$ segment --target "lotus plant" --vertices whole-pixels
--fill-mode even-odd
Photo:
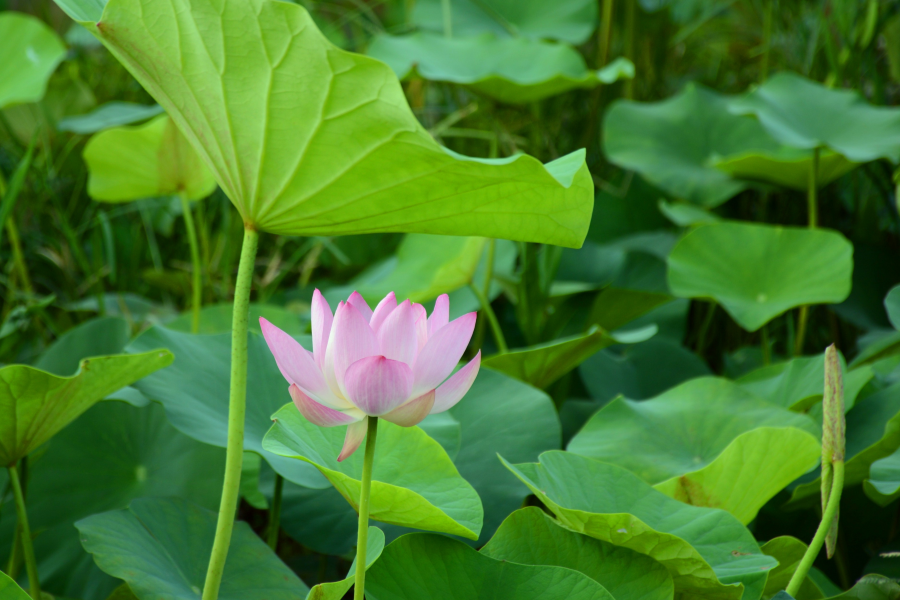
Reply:
[[[449,321],[449,297],[445,294],[438,297],[430,317],[422,305],[406,300],[400,304],[392,291],[372,310],[360,294],[355,292],[333,312],[319,291],[315,290],[311,307],[312,351],[308,351],[289,335],[262,317],[260,323],[263,334],[281,372],[289,384],[289,393],[296,407],[307,420],[321,427],[347,426],[345,440],[337,460],[342,461],[354,453],[365,438],[366,442],[360,493],[355,598],[363,599],[368,525],[368,504],[378,420],[382,418],[400,426],[411,427],[422,421],[427,415],[446,411],[460,401],[473,384],[480,366],[481,353],[453,374],[472,337],[476,321],[474,312]]]

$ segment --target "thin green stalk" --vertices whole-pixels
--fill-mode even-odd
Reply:
[[[793,575],[785,591],[794,598],[820,551],[837,513],[844,481],[844,461],[835,461],[833,465],[834,469],[834,477],[831,491],[827,505],[818,528],[814,537]]]
[[[180,197],[190,247],[192,262],[192,333],[198,333],[200,324],[200,312],[202,304],[202,266],[197,235],[191,210],[190,204],[187,198],[182,194]]]
[[[365,600],[364,590],[366,567],[366,556],[369,509],[369,499],[377,433],[378,418],[369,415],[362,475],[359,505],[359,512],[355,579],[354,588],[354,600]]]
[[[30,278],[22,250],[19,235],[14,220],[11,218],[6,221],[6,228],[12,250],[14,263],[21,288],[29,295],[33,295],[34,291]]]
[[[269,545],[273,551],[277,551],[277,547],[280,529],[280,515],[282,502],[284,479],[281,475],[276,473],[275,480],[273,498],[269,513],[269,519],[267,535]]]
[[[596,59],[596,69],[602,69],[608,62],[611,34],[613,7],[613,0],[601,0],[601,11],[602,13],[600,27],[598,31],[598,43]]]
[[[765,365],[769,365],[771,361],[770,343],[768,329],[768,325],[764,324],[761,329],[761,344],[763,363]]]
[[[7,564],[6,574],[14,580],[18,580],[18,575],[21,567],[22,557],[21,534],[21,526],[17,523],[15,531],[9,560]]]
[[[215,537],[201,600],[216,600],[223,575],[239,497],[242,462],[246,402],[248,313],[253,271],[258,244],[258,232],[245,225],[234,298],[232,328],[230,390],[225,474]]]
[[[633,63],[635,62],[635,35],[636,13],[636,0],[626,0],[625,27],[626,32],[625,43],[625,57]],[[627,99],[632,99],[634,95],[634,81],[632,77],[625,80],[623,87],[623,97]]]
[[[699,330],[696,349],[698,355],[702,356],[706,343],[706,339],[717,305],[716,301],[711,301],[709,307]]]
[[[773,20],[773,7],[775,0],[766,0],[766,4],[763,21],[763,52],[761,57],[760,70],[760,83],[765,82],[768,77],[771,39]]]
[[[36,561],[33,548],[30,528],[28,522],[25,501],[16,464],[8,467],[9,476],[13,489],[18,519],[21,529],[21,540],[23,553],[30,586],[30,594],[34,600],[40,600],[41,594]]]
[[[473,293],[479,301],[483,311],[487,317],[491,327],[492,333],[500,353],[508,353],[508,346],[499,324],[499,322],[490,304],[488,297],[476,286],[470,283],[469,286]]]
[[[444,36],[447,38],[451,38],[453,34],[452,29],[452,11],[451,0],[441,0],[443,27]]]
[[[485,270],[485,277],[483,293],[486,297],[490,298],[490,290],[493,278],[493,273],[496,249],[496,239],[491,238],[488,242]]]

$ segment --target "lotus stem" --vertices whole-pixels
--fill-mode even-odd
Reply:
[[[600,69],[607,65],[610,45],[613,8],[613,0],[602,0],[601,7],[602,14],[601,19],[600,28],[598,32],[598,43],[596,59],[597,63],[595,68]]]
[[[625,27],[626,31],[625,48],[625,57],[633,63],[635,62],[635,36],[636,14],[636,4],[637,0],[626,0]],[[634,83],[633,78],[628,78],[624,80],[623,89],[623,97],[627,99],[633,99],[634,93]]]
[[[30,527],[28,522],[24,496],[16,464],[7,467],[14,494],[19,526],[21,530],[20,538],[30,587],[30,594],[34,600],[41,600],[41,594],[37,566],[32,543]]]
[[[267,533],[268,543],[273,551],[277,551],[277,547],[280,528],[280,515],[282,502],[284,479],[281,475],[276,473],[274,486],[273,501],[270,508],[268,529]]]
[[[837,514],[844,481],[844,461],[834,461],[833,466],[833,482],[831,492],[821,521],[814,537],[793,575],[785,591],[792,597],[796,596],[812,565],[819,553],[831,528],[833,522]]]
[[[702,357],[706,344],[706,339],[717,305],[716,301],[711,301],[709,307],[699,330],[696,349],[697,354]]]
[[[761,329],[761,346],[763,362],[764,365],[768,366],[771,362],[770,342],[768,330],[768,324],[764,324]]]
[[[819,166],[820,153],[820,149],[816,148],[813,152],[812,164],[809,172],[807,202],[808,200],[808,227],[811,229],[816,229],[818,220],[817,215],[817,174]],[[805,305],[800,308],[797,333],[794,352],[796,356],[802,355],[807,323],[809,315],[809,307]]]
[[[765,82],[768,77],[770,57],[770,50],[773,21],[773,9],[775,0],[766,0],[763,21],[763,52],[761,56],[759,83]]]
[[[12,250],[14,263],[21,287],[30,297],[34,292],[22,249],[17,228],[11,214],[6,222],[6,229]]]
[[[199,332],[200,320],[200,312],[202,304],[202,265],[196,229],[193,218],[189,201],[185,195],[181,193],[180,198],[190,247],[192,263],[192,313],[191,332],[195,334]]]
[[[354,600],[365,600],[364,588],[366,569],[366,557],[370,492],[377,433],[378,417],[368,416],[366,442],[360,492],[356,563],[354,591]]]
[[[469,286],[473,293],[479,301],[483,311],[487,318],[491,328],[493,336],[498,347],[500,353],[508,353],[508,346],[499,324],[499,322],[490,304],[488,297],[475,285],[470,282]]]
[[[230,388],[225,474],[214,541],[201,600],[216,600],[223,575],[238,502],[243,458],[243,446],[246,400],[248,311],[253,271],[258,244],[258,233],[250,227],[245,225],[242,247],[235,290],[232,325]]]

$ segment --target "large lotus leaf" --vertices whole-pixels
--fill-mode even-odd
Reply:
[[[645,554],[663,564],[673,578],[676,595],[683,598],[717,598],[741,600],[756,600],[761,597],[767,572],[777,564],[775,560],[762,554],[752,534],[736,519],[726,511],[687,505],[658,492],[624,469],[567,452],[551,451],[541,455],[539,464],[506,465],[567,527],[595,538]]]
[[[594,415],[570,442],[567,449],[571,452],[618,465],[631,471],[651,485],[698,470],[710,464],[740,435],[760,427],[794,427],[817,434],[818,426],[808,416],[792,412],[757,398],[729,380],[709,377],[690,380],[650,400],[634,401],[619,397],[608,404]],[[815,461],[797,475],[815,466]]]
[[[689,84],[675,97],[649,104],[620,99],[612,105],[604,118],[603,139],[604,150],[611,162],[639,173],[650,182],[676,198],[709,207],[717,206],[746,188],[748,183],[733,178],[712,164],[721,157],[755,156],[770,166],[777,164],[780,169],[808,173],[812,154],[783,149],[755,119],[733,115],[728,111],[728,98],[695,84]]]
[[[763,598],[769,598],[786,588],[798,565],[807,550],[807,545],[798,539],[788,536],[781,536],[768,541],[760,547],[765,554],[774,558],[779,562],[778,566],[769,571]],[[804,580],[796,596],[797,600],[817,600],[824,596],[808,575]]]
[[[894,384],[859,401],[846,415],[846,449],[845,486],[849,487],[861,483],[870,476],[870,467],[876,461],[890,456],[900,448],[900,384]],[[802,484],[794,489],[791,501],[796,501],[819,493],[820,485],[819,479],[814,476],[804,479]]]
[[[102,105],[87,114],[68,117],[59,121],[56,128],[60,131],[66,131],[79,134],[91,134],[114,127],[134,124],[160,115],[164,110],[158,105],[144,105],[127,102],[112,101]]]
[[[782,143],[793,148],[809,149],[827,147],[855,162],[866,162],[885,157],[895,163],[900,161],[900,109],[870,106],[856,91],[832,89],[793,73],[784,72],[777,74],[747,95],[730,100],[729,107],[734,114],[755,115],[768,132]]]
[[[587,359],[579,368],[579,374],[591,397],[605,403],[621,394],[632,399],[641,399],[653,397],[689,379],[712,374],[705,362],[694,353],[686,349],[681,343],[662,338],[658,335],[648,341],[623,348],[621,352],[616,353],[611,350],[604,350]]]
[[[447,412],[458,425],[456,430],[452,422],[435,422],[438,415],[429,416],[420,426],[444,447],[462,477],[472,485],[482,500],[484,508],[484,523],[477,545],[486,543],[506,516],[521,506],[528,493],[495,457],[499,454],[517,462],[535,461],[541,452],[560,448],[560,425],[553,402],[544,392],[489,368],[482,368],[471,389],[461,401]],[[330,554],[344,554],[356,541],[356,513],[333,489],[311,490],[286,485],[282,521],[283,527],[293,537],[308,547]],[[389,525],[384,529],[389,541],[403,531]]]
[[[140,352],[152,347],[168,347],[176,356],[174,363],[168,368],[138,382],[135,387],[150,399],[161,403],[165,408],[169,419],[178,430],[199,441],[221,447],[226,447],[231,355],[231,334],[197,335],[154,326],[138,337],[126,348],[127,352]],[[248,336],[248,391],[244,437],[244,448],[262,455],[276,471],[290,481],[312,488],[328,488],[328,482],[310,465],[273,454],[263,449],[261,440],[271,425],[271,416],[289,400],[288,385],[281,374],[262,336],[251,332]],[[300,339],[304,347],[311,348],[310,337]]]
[[[770,402],[794,411],[804,412],[817,403],[821,402],[824,391],[824,362],[821,356],[812,356],[797,358],[776,364],[764,366],[740,377],[736,382],[746,390]],[[839,356],[843,371],[844,399],[845,411],[849,411],[853,406],[856,398],[861,390],[872,378],[874,374],[871,368],[863,367],[848,371],[843,356]]]
[[[372,519],[392,524],[433,531],[450,533],[477,540],[484,520],[482,505],[477,493],[467,481],[463,479],[442,447],[419,428],[403,428],[383,420],[379,422],[377,456],[372,475],[369,512]],[[320,427],[307,421],[293,404],[287,404],[272,416],[274,424],[263,440],[263,449],[282,456],[300,459],[313,465],[328,479],[354,509],[358,509],[364,453],[356,452],[342,462],[336,461],[344,442],[346,427]]]
[[[884,299],[884,305],[889,321],[894,328],[900,330],[900,284],[891,288]]]
[[[112,393],[171,363],[173,359],[172,353],[164,349],[156,349],[140,354],[104,356],[81,360],[79,372],[69,377],[60,377],[27,365],[10,365],[0,369],[0,464],[7,466],[12,465],[45,442],[98,401]]]
[[[753,151],[715,158],[710,161],[711,165],[734,178],[769,182],[798,190],[807,190],[809,186],[809,174],[812,167],[812,160],[809,152],[792,148],[783,147],[771,152]],[[843,155],[826,150],[820,153],[816,177],[817,185],[822,186],[834,180],[858,166],[858,163],[847,160]]]
[[[478,36],[449,38],[438,33],[420,32],[403,37],[380,35],[373,40],[368,50],[369,55],[387,63],[401,80],[415,73],[427,80],[448,82],[465,85],[478,92],[502,102],[520,104],[533,102],[577,88],[592,88],[602,83],[609,84],[620,78],[634,78],[634,64],[621,57],[598,71],[588,69],[582,56],[572,46],[518,37],[498,37],[488,34]]]
[[[676,499],[691,505],[718,508],[728,511],[744,524],[750,523],[769,500],[799,477],[816,467],[821,456],[821,448],[817,438],[803,430],[791,427],[760,427],[739,435],[710,463],[695,471],[671,478],[654,486],[658,490]]]
[[[17,12],[5,11],[0,16],[0,40],[4,40],[0,48],[0,110],[14,104],[37,102],[44,96],[50,76],[67,53],[64,44],[51,28],[32,16]]]
[[[306,600],[341,600],[349,589],[353,586],[355,578],[356,559],[355,557],[348,571],[348,576],[340,581],[316,584],[309,592]],[[383,532],[375,526],[369,526],[367,535],[366,554],[366,571],[377,561],[383,551],[385,544],[385,537]]]
[[[616,600],[671,600],[675,592],[671,576],[662,564],[638,552],[571,531],[536,507],[527,507],[513,513],[505,520],[487,545],[481,549],[481,553],[495,559],[522,564],[559,566],[581,572],[604,586]]]
[[[900,584],[894,579],[877,574],[867,574],[858,580],[851,589],[830,597],[827,600],[897,600],[900,596]]]
[[[85,549],[92,554],[98,566],[106,572],[125,581],[138,598],[165,598],[175,600],[198,600],[201,595],[216,528],[216,513],[179,499],[137,499],[128,508],[94,515],[76,523]],[[309,589],[252,530],[245,522],[237,521],[233,532],[219,595],[224,600],[295,600],[306,596]]]
[[[65,332],[37,358],[33,366],[58,376],[68,376],[77,372],[80,361],[84,358],[121,353],[129,341],[131,331],[128,322],[118,317],[98,317],[87,321]]]
[[[289,334],[299,336],[304,335],[308,330],[309,314],[301,315],[277,305],[268,304],[250,303],[248,307],[248,319],[249,329],[260,334],[259,318],[263,317]],[[204,306],[200,312],[200,324],[198,333],[203,334],[230,333],[232,325],[233,303],[227,302]],[[174,319],[165,323],[166,328],[183,332],[190,332],[192,328],[192,314],[187,312]]]
[[[333,303],[345,299],[355,290],[364,296],[373,306],[393,290],[399,299],[409,298],[412,302],[425,302],[465,286],[472,281],[482,255],[486,240],[479,237],[445,236],[420,234],[407,234],[397,250],[396,255],[370,268],[349,285],[328,290],[324,293]]]
[[[789,309],[808,304],[839,303],[848,297],[851,287],[853,245],[839,233],[827,230],[774,226],[732,222],[724,222],[700,226],[683,237],[668,256],[668,284],[674,295],[691,298],[709,298],[717,301],[746,330],[755,331],[772,319]]]
[[[480,553],[459,541],[431,534],[415,533],[401,537],[386,547],[380,560],[370,568],[365,584],[366,597],[371,600],[521,600],[613,600],[613,596],[597,582],[573,570],[559,567],[523,565],[494,559]]]
[[[881,506],[886,506],[892,502],[900,496],[900,449],[891,455],[873,462],[870,467],[869,476],[863,484],[866,495]]]
[[[603,348],[616,344],[631,344],[645,341],[657,332],[655,324],[637,330],[612,334],[596,325],[584,333],[525,348],[515,349],[509,352],[490,356],[483,360],[483,364],[540,388],[545,388],[580,364],[586,359]]]
[[[592,305],[587,322],[598,325],[608,331],[614,332],[623,326],[659,307],[673,300],[671,295],[613,287],[607,287],[598,293]]]
[[[59,0],[58,5],[93,31],[160,104],[202,156],[248,226],[275,233],[293,235],[327,235],[392,231],[485,236],[578,247],[584,241],[592,210],[593,184],[584,161],[584,151],[574,152],[545,166],[533,158],[477,159],[460,156],[441,147],[415,119],[393,71],[378,60],[340,50],[327,41],[304,8],[296,4],[266,0],[164,1],[112,0],[105,6],[93,0]]]
[[[0,570],[0,597],[4,600],[31,600],[30,595],[17,585],[16,582],[3,572]]]
[[[212,174],[190,144],[167,115],[160,115],[144,125],[117,127],[105,130],[93,136],[85,146],[84,157],[89,172],[88,193],[93,199],[108,202],[120,202],[167,195],[181,194],[190,200],[200,200],[215,191],[216,183]]]
[[[29,459],[28,510],[32,531],[38,532],[34,541],[42,588],[59,595],[87,600],[103,600],[116,585],[115,581],[98,569],[89,555],[84,552],[73,522],[93,514],[124,508],[135,498],[177,496],[217,510],[224,469],[225,450],[197,442],[177,431],[168,421],[162,408],[154,404],[144,408],[136,408],[120,402],[102,402],[91,408]],[[0,520],[0,539],[12,539],[16,519],[14,511],[3,510]],[[0,549],[0,560],[5,560],[8,547],[4,544]]]
[[[489,32],[498,35],[521,36],[536,39],[548,38],[579,44],[585,41],[595,29],[597,20],[597,3],[590,0],[564,0],[551,4],[538,0],[449,0],[453,36],[469,36]],[[414,6],[413,21],[422,28],[438,32],[445,32],[443,0],[419,0]]]

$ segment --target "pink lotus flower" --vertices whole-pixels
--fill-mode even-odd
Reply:
[[[444,412],[456,404],[469,390],[479,370],[481,353],[450,377],[472,337],[477,313],[469,313],[449,322],[449,299],[446,294],[439,296],[430,318],[423,306],[405,301],[398,305],[394,292],[390,293],[372,310],[359,293],[354,292],[346,302],[340,301],[335,314],[317,289],[313,297],[311,314],[313,351],[309,352],[290,336],[261,317],[260,323],[264,336],[281,372],[290,385],[289,391],[295,405],[307,420],[322,427],[349,425],[338,462],[353,454],[367,434],[367,416],[376,416],[405,427],[416,425],[429,414]]]

